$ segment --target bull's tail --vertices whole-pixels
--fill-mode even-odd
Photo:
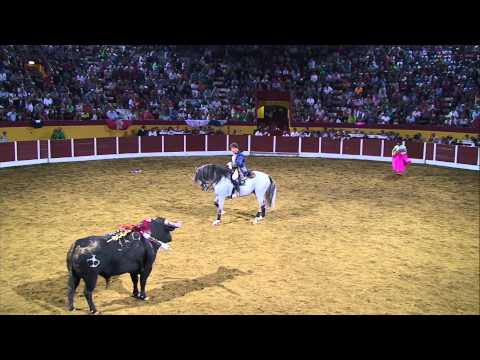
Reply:
[[[266,202],[268,207],[272,209],[275,207],[276,193],[276,185],[272,178],[269,175],[270,184],[266,192]]]

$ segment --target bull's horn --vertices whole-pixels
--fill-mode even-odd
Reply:
[[[167,219],[165,219],[165,224],[176,227],[177,228],[179,228],[183,225],[179,222],[173,222]]]

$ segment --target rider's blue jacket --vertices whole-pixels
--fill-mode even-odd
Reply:
[[[234,166],[236,166],[240,168],[244,168],[246,164],[246,157],[242,152],[238,152],[240,153],[236,154],[235,162]]]

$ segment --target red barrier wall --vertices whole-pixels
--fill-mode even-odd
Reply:
[[[53,140],[50,142],[51,146],[51,158],[55,158],[70,157],[72,156],[71,151],[71,140]]]
[[[94,139],[75,139],[74,142],[74,155],[75,157],[80,156],[93,156],[94,154]]]
[[[208,146],[208,151],[226,151],[227,149],[227,144],[226,139],[228,138],[224,135],[209,135],[208,137],[208,141],[207,148]]]
[[[343,154],[356,155],[360,155],[360,139],[354,138],[350,139],[347,139],[343,141]]]
[[[378,139],[364,139],[363,142],[363,155],[368,156],[381,156],[381,148],[382,140]]]
[[[319,147],[319,138],[305,137],[306,138],[302,138],[301,151],[301,152],[314,153],[318,153]]]
[[[183,152],[184,150],[184,136],[182,135],[173,135],[169,136],[164,136],[164,151],[167,152]]]
[[[14,145],[14,141],[10,143],[0,143],[0,161],[2,162],[15,161]]]
[[[472,147],[458,146],[457,162],[462,164],[477,165],[478,161],[478,153],[480,152],[480,148]]]
[[[455,146],[445,145],[441,144],[437,144],[436,151],[436,161],[454,162],[455,160]]]
[[[298,153],[298,148],[299,138],[297,137],[277,137],[276,140],[276,152],[291,152]]]
[[[40,158],[43,159],[47,159],[48,157],[48,140],[40,140]]]
[[[335,140],[324,138],[322,140],[321,148],[321,152],[324,153],[329,153],[340,154],[340,140]]]
[[[138,136],[133,136],[129,137],[123,137],[119,138],[119,152],[120,154],[129,153],[138,153],[139,149],[138,144]]]
[[[408,157],[415,159],[423,159],[423,157],[424,143],[410,142],[405,142],[405,146],[407,147],[408,155]]]
[[[17,161],[38,159],[37,141],[18,141],[17,146]],[[463,146],[458,146],[457,160],[458,164],[477,165],[480,148]],[[299,137],[276,137],[276,144],[275,148],[277,153],[294,153],[298,152]],[[50,140],[52,158],[72,157],[71,148],[72,140]],[[75,139],[73,142],[74,156],[94,156],[94,139]],[[251,151],[273,152],[274,137],[259,137],[251,136]],[[184,152],[184,135],[174,135],[172,136],[164,136],[165,152]],[[456,146],[437,144],[435,160],[453,163],[455,159],[455,152]],[[97,138],[97,155],[111,155],[116,153],[116,138]],[[123,154],[130,153],[134,154],[139,152],[137,136],[119,138],[119,153]],[[204,135],[186,135],[186,151],[205,151],[206,140]],[[141,149],[143,153],[156,152],[162,152],[162,137],[143,137]],[[382,141],[378,139],[363,139],[363,156],[380,156]],[[226,135],[213,135],[208,137],[208,151],[227,151]],[[0,143],[0,162],[6,162],[15,161],[15,142]],[[343,155],[360,155],[360,139],[349,139],[343,141]],[[322,139],[322,153],[340,154],[340,140]],[[414,159],[423,159],[424,143],[406,142],[409,156]],[[318,153],[319,143],[319,138],[301,138],[302,152]],[[242,135],[231,135],[228,141],[239,143],[242,150],[248,150],[248,136]],[[40,159],[48,158],[48,140],[40,140]],[[395,141],[384,141],[384,157],[390,157]],[[433,160],[434,143],[426,143],[426,160]]]
[[[107,155],[116,154],[116,139],[114,138],[97,138],[97,155]]]
[[[251,139],[251,151],[269,152],[273,152],[273,143],[274,137],[272,136],[252,136]]]
[[[249,150],[248,149],[248,136],[246,135],[231,135],[230,134],[229,139],[230,144],[234,142],[238,143],[240,147],[240,150],[245,151]],[[252,136],[252,142],[254,137],[255,136]],[[224,150],[228,150],[230,149],[226,149]]]
[[[187,135],[186,138],[186,150],[189,151],[205,151],[205,135]]]
[[[148,153],[157,152],[162,152],[162,137],[160,136],[154,136],[150,137],[144,136],[145,137],[141,137],[141,148],[142,152]]]
[[[392,151],[394,147],[396,144],[396,142],[391,140],[385,140],[384,143],[384,157],[391,157],[392,155]]]
[[[37,142],[38,141],[20,141],[18,142],[17,143],[17,160],[34,160],[38,159]]]

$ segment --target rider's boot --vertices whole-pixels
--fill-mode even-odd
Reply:
[[[234,190],[232,195],[232,199],[235,198],[239,197],[240,195],[240,187],[239,180],[236,180],[234,183]]]

